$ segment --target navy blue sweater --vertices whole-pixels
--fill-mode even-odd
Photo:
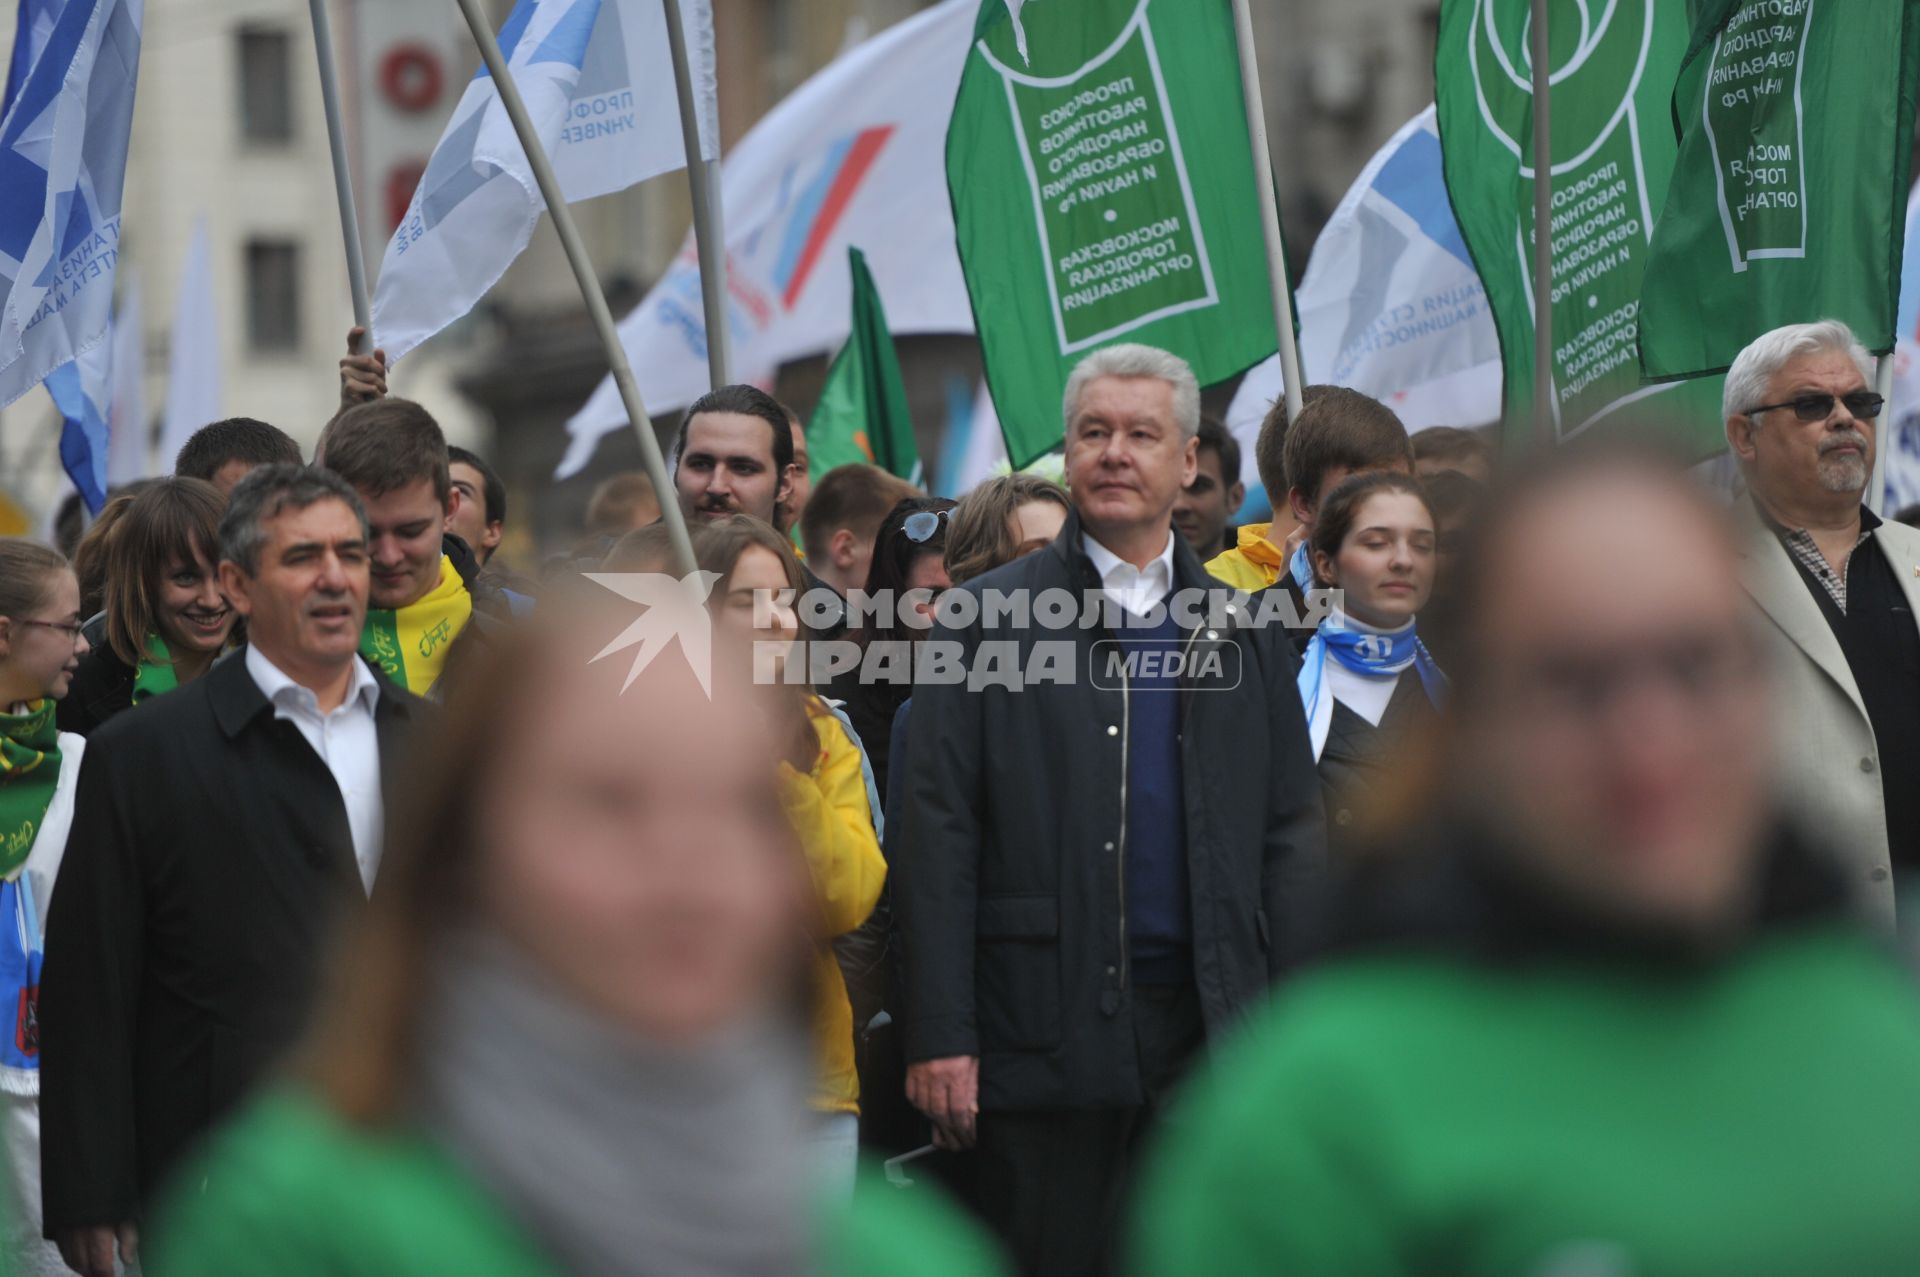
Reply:
[[[1181,752],[1179,680],[1163,664],[1180,651],[1182,636],[1170,614],[1157,627],[1124,626],[1114,634],[1124,652],[1136,656],[1129,679],[1126,816],[1126,913],[1134,984],[1177,985],[1192,982],[1190,889],[1188,879]]]

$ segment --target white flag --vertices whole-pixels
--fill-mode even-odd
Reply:
[[[1380,399],[1397,412],[1410,431],[1433,425],[1475,426],[1500,418],[1502,385],[1498,338],[1479,278],[1453,215],[1444,181],[1434,108],[1430,106],[1397,132],[1360,173],[1317,240],[1296,299],[1305,376],[1310,383],[1344,385]],[[1284,391],[1276,357],[1251,369],[1229,411],[1228,426],[1242,443],[1249,509],[1266,499],[1254,467],[1254,441],[1269,407]]]
[[[500,43],[534,126],[569,203],[601,196],[684,166],[685,154],[664,13],[660,0],[519,0],[500,32]],[[402,221],[387,246],[373,300],[373,323],[378,342],[395,361],[472,309],[526,247],[544,207],[531,167],[484,67],[459,101]],[[705,159],[719,154],[711,0],[680,0]]]
[[[145,407],[144,383],[143,300],[139,276],[130,270],[122,274],[120,301],[113,319],[109,375],[108,411],[109,447],[107,468],[109,484],[115,487],[153,474],[150,426]]]
[[[721,182],[728,253],[728,318],[739,380],[768,376],[783,362],[837,348],[850,332],[850,283],[842,263],[849,245],[863,249],[895,333],[973,332],[972,312],[957,259],[944,165],[946,131],[979,0],[946,0],[857,46],[812,77],[759,122],[723,161]],[[690,238],[677,261],[619,329],[648,410],[662,413],[683,407],[708,389],[706,336],[696,255]],[[609,376],[568,426],[572,443],[557,472],[562,478],[584,468],[602,436],[626,427],[626,411]]]
[[[155,468],[170,474],[180,449],[197,429],[224,418],[219,326],[211,270],[211,249],[205,218],[197,221],[184,263],[170,338],[169,368],[159,455]]]

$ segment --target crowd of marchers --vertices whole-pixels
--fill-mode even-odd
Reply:
[[[1322,385],[1269,412],[1251,458],[1274,519],[1234,528],[1244,458],[1180,357],[1138,344],[1097,349],[1074,369],[1062,405],[1064,483],[1014,472],[949,501],[866,464],[810,476],[803,420],[759,388],[727,385],[688,407],[671,444],[672,492],[635,472],[603,483],[567,553],[509,571],[507,489],[482,457],[449,445],[426,407],[389,396],[379,351],[341,361],[342,406],[307,458],[281,429],[243,417],[200,429],[166,477],[123,490],[61,546],[0,538],[0,1000],[15,1022],[0,1038],[0,1263],[7,1272],[182,1275],[1162,1275],[1891,1274],[1920,1270],[1920,999],[1897,940],[1920,851],[1920,533],[1867,508],[1884,405],[1854,334],[1830,321],[1765,334],[1725,377],[1731,499],[1646,439],[1615,437],[1508,460],[1479,429],[1406,430],[1386,404]],[[687,545],[708,589],[703,653],[624,649],[636,606],[600,579],[684,572]],[[1095,599],[1104,620],[1062,627],[985,599]],[[995,678],[884,679],[933,643]],[[815,681],[798,645],[827,638],[863,654]]]

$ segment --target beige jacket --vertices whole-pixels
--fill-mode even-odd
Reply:
[[[1878,751],[1869,717],[1839,642],[1785,547],[1762,523],[1749,495],[1740,497],[1733,508],[1744,539],[1743,582],[1769,623],[1780,716],[1775,738],[1780,757],[1780,793],[1789,810],[1801,817],[1809,834],[1834,848],[1873,916],[1891,927],[1894,917],[1894,896]],[[1920,531],[1888,520],[1873,533],[1873,543],[1891,564],[1916,614],[1920,617]]]

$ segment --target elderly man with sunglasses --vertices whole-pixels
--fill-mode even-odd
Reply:
[[[1782,694],[1777,746],[1781,793],[1816,835],[1841,855],[1862,901],[1887,924],[1894,920],[1896,883],[1920,871],[1920,568],[1920,531],[1879,519],[1862,503],[1872,472],[1882,398],[1871,390],[1869,355],[1844,323],[1827,321],[1780,328],[1757,339],[1736,359],[1725,380],[1726,434],[1747,486],[1735,509],[1747,528],[1744,582],[1767,620]]]

